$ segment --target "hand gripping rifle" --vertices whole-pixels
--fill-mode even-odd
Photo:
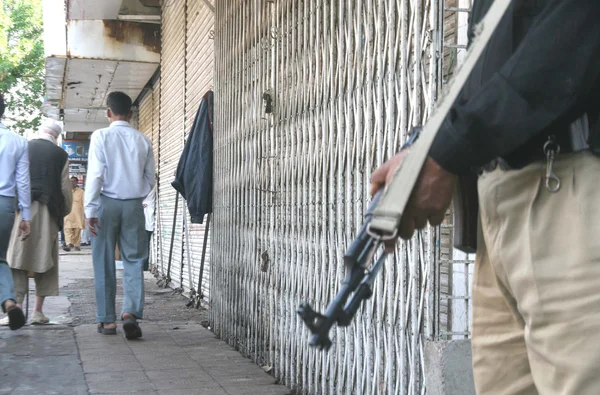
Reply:
[[[374,263],[370,265],[378,248],[385,240],[395,240],[402,215],[436,135],[473,69],[478,61],[497,26],[511,4],[511,0],[496,0],[490,8],[484,19],[477,28],[477,38],[473,41],[468,54],[462,66],[457,71],[447,93],[441,99],[431,117],[424,126],[421,133],[417,130],[413,131],[403,149],[412,146],[395,173],[391,182],[374,196],[365,216],[365,221],[357,236],[344,255],[346,274],[339,292],[323,313],[318,313],[308,304],[301,305],[297,311],[312,334],[309,344],[313,347],[328,350],[332,343],[328,334],[334,324],[344,327],[350,324],[364,300],[369,299],[373,292],[373,283],[387,256],[385,252],[380,255]]]
[[[373,293],[372,287],[376,277],[387,257],[387,253],[383,252],[370,268],[368,266],[378,249],[383,243],[385,239],[371,234],[369,229],[375,208],[378,204],[383,194],[381,189],[374,197],[367,210],[364,223],[356,237],[344,255],[344,260],[346,271],[346,275],[341,289],[324,314],[316,313],[309,304],[302,304],[297,311],[313,334],[309,344],[327,350],[332,345],[328,335],[329,330],[336,321],[339,326],[348,326],[364,300],[369,299]],[[412,145],[418,138],[421,128],[414,128],[407,141],[401,149],[405,149]],[[352,297],[347,301],[352,292]]]

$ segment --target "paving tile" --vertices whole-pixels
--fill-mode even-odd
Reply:
[[[30,395],[35,393],[39,394],[50,395],[88,395],[89,393],[87,388],[85,385],[74,387],[70,387],[66,388],[62,386],[52,388],[46,387],[42,391],[44,392],[38,392],[41,390],[32,390],[32,387],[29,385],[22,385],[24,386],[17,387],[13,389],[9,392],[2,392],[0,389],[0,394],[21,395]]]
[[[128,372],[118,372],[96,373],[86,374],[86,380],[91,394],[102,393],[128,393],[144,391],[153,391],[156,389],[154,386],[144,373],[143,371],[133,371]]]
[[[160,395],[229,395],[224,389],[220,388],[193,388],[188,389],[172,389],[158,391]],[[256,393],[252,395],[257,395]]]
[[[120,347],[113,347],[101,349],[89,349],[85,348],[80,350],[79,354],[81,359],[85,361],[98,358],[103,355],[108,356],[133,355],[134,354],[132,350],[126,346],[121,345]]]
[[[188,357],[186,354],[182,353],[183,355],[165,357],[157,358],[146,358],[139,361],[144,368],[144,369],[151,370],[163,369],[167,370],[180,369],[187,369],[194,368],[199,369],[200,367],[197,362]]]
[[[124,362],[123,361],[107,363],[98,364],[94,362],[84,363],[83,365],[83,369],[85,373],[95,373],[116,372],[121,371],[125,372],[134,371],[143,371],[143,368],[139,362],[134,358],[133,360]]]
[[[159,332],[147,333],[142,327],[143,334],[143,338],[138,340],[132,341],[127,341],[128,344],[133,347],[144,347],[148,346],[152,344],[157,345],[177,345],[176,341],[171,337],[167,334],[163,332]]]
[[[8,333],[3,330],[0,333],[0,353],[23,357],[30,356],[77,356],[78,350],[73,338],[73,332],[69,329],[43,329],[37,330],[34,328],[29,327],[18,332]],[[18,336],[10,336],[16,334]],[[10,341],[11,339],[16,341]]]
[[[250,360],[244,357],[240,354],[238,352],[226,350],[214,350],[208,347],[202,349],[198,349],[186,350],[187,354],[193,359],[197,361],[208,362],[220,362],[228,364],[233,364],[245,362],[252,363]]]
[[[150,391],[147,390],[143,391],[139,391],[131,392],[127,392],[127,394],[150,395],[159,395],[159,392],[155,391]],[[114,395],[114,393],[112,392],[106,392],[104,393],[97,393],[93,395]]]
[[[85,387],[85,382],[80,362],[76,356],[38,356],[18,357],[2,354],[0,354],[0,393],[34,393],[63,394],[65,388],[78,390]],[[3,377],[3,372],[13,372],[14,374]],[[27,348],[26,343],[22,347]]]
[[[271,377],[264,372],[261,368],[254,364],[247,362],[234,363],[219,361],[217,361],[213,364],[202,365],[208,373],[214,376],[220,376],[230,374],[236,374],[244,377],[248,375],[254,376],[257,375],[263,375],[267,377]]]
[[[155,370],[146,370],[145,373],[153,382],[156,381],[172,379],[200,378],[208,380],[212,380],[211,376],[210,376],[201,368],[194,368],[190,369],[186,369],[166,370],[159,369]]]
[[[75,334],[81,336],[90,335],[94,334],[98,336],[101,335],[97,333],[97,325],[81,325],[83,326],[78,326],[74,328]]]
[[[108,336],[97,334],[94,336],[76,336],[77,343],[79,350],[97,350],[102,349],[109,350],[122,349],[123,347],[127,347],[126,344],[121,336],[117,334],[116,336]]]
[[[117,336],[103,336],[97,333],[95,324],[81,325],[73,328],[62,326],[34,328],[25,328],[17,333],[0,329],[0,394],[71,394],[76,395],[99,394],[238,395],[286,395],[291,392],[283,386],[274,385],[275,379],[223,341],[215,338],[214,334],[194,322],[149,322],[142,322],[144,339],[127,341],[119,327]],[[8,376],[1,374],[18,365],[19,376]]]
[[[180,389],[201,389],[205,390],[213,389],[215,390],[222,389],[220,385],[213,380],[205,380],[198,378],[182,378],[178,379],[170,379],[166,380],[152,381],[153,385],[159,390]]]
[[[118,383],[122,381],[127,380],[139,382],[143,382],[144,380],[149,381],[148,377],[146,376],[145,372],[141,371],[130,371],[128,372],[119,371],[115,372],[89,373],[85,374],[85,379],[88,384],[93,384],[103,382],[116,382]]]
[[[269,387],[264,385],[258,386],[246,386],[234,387],[228,386],[224,387],[224,389],[228,395],[254,395],[258,394],[263,395],[291,395],[293,392],[285,387],[273,385]]]
[[[127,354],[115,353],[110,354],[100,353],[86,353],[81,355],[81,360],[85,368],[89,365],[97,365],[120,364],[130,364],[134,365],[139,363],[135,355],[131,353]]]
[[[123,344],[104,345],[96,343],[76,343],[80,353],[101,353],[111,355],[113,354],[128,353],[127,347]],[[130,349],[129,351],[130,355],[132,353]]]
[[[158,358],[172,356],[178,356],[187,353],[181,347],[171,346],[166,346],[164,347],[138,347],[131,350],[140,360],[147,356]]]

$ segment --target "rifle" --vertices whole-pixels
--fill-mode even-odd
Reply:
[[[369,268],[368,265],[378,249],[386,240],[369,235],[369,227],[375,208],[383,194],[383,190],[379,190],[372,200],[365,215],[365,221],[358,234],[344,255],[344,261],[347,275],[343,281],[341,289],[324,314],[320,314],[313,310],[309,304],[301,304],[297,311],[313,334],[309,344],[326,350],[330,348],[331,342],[328,336],[329,329],[336,321],[341,326],[348,326],[361,305],[362,301],[371,298],[373,283],[387,256],[385,251],[377,258],[376,263]],[[402,149],[406,149],[418,139],[421,128],[417,127],[413,129]],[[351,293],[354,293],[351,299],[346,302]]]
[[[477,28],[477,37],[473,42],[463,65],[457,71],[446,95],[438,102],[438,106],[422,129],[413,130],[405,147],[412,146],[393,176],[392,181],[375,195],[366,213],[364,223],[355,239],[346,252],[344,257],[346,276],[337,295],[323,314],[317,312],[308,304],[301,304],[297,311],[312,334],[309,345],[313,347],[328,350],[332,343],[329,337],[329,332],[333,325],[348,326],[352,321],[363,301],[372,297],[372,285],[387,256],[384,252],[370,265],[379,247],[386,241],[395,239],[402,216],[434,139],[476,64],[480,58],[497,26],[511,4],[511,0],[496,0],[489,9],[483,21]],[[472,183],[460,184],[458,191],[465,185],[473,192]],[[472,219],[466,222],[472,227]],[[465,194],[463,188],[463,197],[471,194]],[[462,242],[470,238],[463,238]]]

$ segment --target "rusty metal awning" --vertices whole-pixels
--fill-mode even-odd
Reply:
[[[122,1],[105,0],[101,2],[86,0],[69,1],[69,18],[79,18],[66,21],[66,45],[64,51],[54,50],[60,53],[47,53],[46,64],[46,101],[43,109],[47,116],[64,120],[64,132],[90,132],[108,125],[106,115],[106,96],[113,91],[123,91],[135,100],[149,81],[160,65],[160,25],[155,23],[147,23],[132,21],[116,20],[120,9],[125,7]],[[58,23],[56,29],[62,29]]]

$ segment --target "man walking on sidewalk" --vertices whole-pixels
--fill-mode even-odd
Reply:
[[[18,306],[21,306],[29,290],[29,275],[34,277],[36,287],[35,292],[36,297],[32,324],[48,324],[50,319],[43,314],[43,304],[47,296],[59,296],[59,269],[58,234],[63,225],[64,215],[71,210],[72,198],[71,187],[69,179],[68,154],[57,145],[57,139],[61,133],[61,127],[50,119],[41,125],[35,138],[28,143],[29,163],[31,190],[31,235],[27,241],[23,242],[18,239],[17,234],[22,215],[18,213],[8,251],[9,264],[12,270]]]
[[[73,175],[70,180],[72,186],[73,202],[71,212],[64,218],[64,231],[66,238],[66,246],[65,250],[68,251],[73,247],[76,251],[80,251],[81,239],[81,231],[85,228],[84,201],[84,190],[78,187],[78,178]]]
[[[124,266],[123,277],[124,299],[121,317],[125,334],[128,339],[140,338],[143,334],[137,320],[143,317],[144,291],[143,266],[148,254],[148,247],[146,237],[144,211],[142,202],[151,191],[155,183],[155,161],[150,140],[130,126],[132,99],[123,92],[111,92],[107,99],[107,115],[111,123],[108,128],[95,131],[91,137],[85,195],[85,212],[92,239],[92,251],[97,309],[98,332],[107,335],[116,334],[116,317],[115,308],[116,286],[115,249],[118,243]]]
[[[0,250],[0,304],[4,313],[8,313],[10,329],[15,330],[21,328],[25,323],[25,317],[22,310],[16,304],[16,298],[11,271],[6,259],[7,251],[11,236],[18,196],[18,206],[21,213],[22,221],[19,225],[18,236],[22,239],[26,239],[30,232],[30,180],[27,140],[7,130],[0,122]],[[0,118],[3,117],[5,109],[4,98],[0,94]]]

